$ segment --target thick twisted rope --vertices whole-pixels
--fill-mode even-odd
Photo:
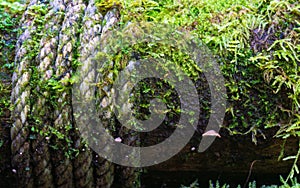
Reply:
[[[28,120],[28,116],[30,112],[30,99],[31,88],[29,84],[32,71],[30,67],[34,61],[33,57],[28,55],[30,52],[35,50],[33,45],[31,43],[32,39],[38,33],[35,33],[37,26],[35,19],[42,16],[42,12],[38,11],[36,13],[33,7],[42,4],[37,0],[32,0],[25,11],[21,20],[22,28],[24,31],[17,41],[15,62],[16,68],[12,78],[13,87],[11,95],[11,100],[14,105],[14,109],[11,114],[13,121],[13,126],[11,129],[11,138],[12,142],[11,146],[12,156],[12,166],[18,177],[18,187],[32,187],[33,185],[32,170],[30,154],[30,146],[29,133],[30,133]]]
[[[96,187],[111,187],[115,179],[115,165],[109,161],[101,157],[97,154],[95,154],[94,157],[95,165]],[[107,110],[109,111],[112,109],[108,109],[112,106],[112,101],[109,100],[109,96],[112,91],[112,86],[108,86],[100,89],[103,91],[99,93],[99,99],[100,97],[99,104],[100,110],[99,115],[101,119],[101,122],[105,128],[109,130],[113,128],[115,125],[114,117],[112,116],[112,112],[107,112]],[[105,23],[101,31],[101,37],[110,29],[114,27],[118,21],[119,19],[118,11],[113,9],[113,10],[108,11],[104,17],[103,22]],[[104,65],[98,65],[96,69],[100,68]],[[105,150],[109,150],[109,148],[105,148]]]
[[[66,89],[65,90],[56,94],[58,98],[54,113],[54,128],[62,134],[64,134],[64,143],[58,138],[53,139],[53,144],[56,144],[62,150],[57,150],[53,151],[52,159],[55,165],[54,167],[56,187],[74,187],[73,170],[71,159],[67,157],[66,158],[65,153],[69,148],[68,144],[70,145],[71,143],[66,143],[67,140],[71,140],[70,136],[66,130],[67,127],[72,127],[71,116],[70,91],[65,85]],[[70,78],[73,53],[74,53],[77,34],[82,17],[85,6],[81,0],[77,1],[70,1],[70,3],[66,3],[67,7],[64,20],[62,24],[62,28],[59,34],[59,39],[60,37],[57,53],[57,57],[55,63],[55,75],[59,77],[63,76],[60,81],[64,81]]]
[[[77,49],[80,54],[79,61],[83,63],[83,67],[87,68],[86,76],[88,77],[92,74],[90,65],[92,65],[91,58],[97,51],[96,47],[101,38],[101,34],[106,32],[118,22],[118,13],[114,10],[108,12],[104,18],[101,15],[97,10],[93,1],[90,1],[84,15],[85,5],[81,0],[75,1],[65,0],[56,0],[50,3],[50,10],[46,16],[46,24],[43,30],[45,34],[40,41],[37,36],[40,47],[38,57],[30,56],[30,50],[37,50],[35,45],[30,40],[36,33],[35,31],[37,26],[32,13],[30,7],[42,4],[36,0],[32,0],[24,14],[22,20],[24,31],[17,42],[16,59],[17,69],[13,76],[13,87],[11,101],[15,104],[15,108],[12,113],[12,117],[14,121],[14,125],[11,129],[12,149],[12,164],[18,176],[20,187],[42,187],[46,186],[51,187],[111,187],[114,180],[114,165],[110,162],[94,153],[81,142],[78,134],[72,136],[67,132],[65,127],[73,127],[72,116],[72,109],[69,88],[57,92],[58,100],[57,98],[53,120],[47,117],[51,116],[51,111],[50,107],[45,107],[48,103],[49,91],[41,86],[46,83],[53,76],[57,77],[62,84],[68,84],[67,79],[70,78],[72,71],[72,59],[76,50],[76,43],[79,39],[82,45]],[[65,150],[50,150],[48,144],[48,139],[41,135],[36,134],[36,138],[32,142],[29,140],[30,128],[34,127],[43,132],[48,132],[52,122],[53,128],[65,135],[64,139],[73,139],[74,143],[69,144],[79,150],[79,154],[73,161],[73,166],[70,159],[65,156]],[[128,187],[135,178],[135,170],[128,168],[124,168],[119,176],[124,187]],[[37,70],[40,80],[36,86],[30,86],[30,82],[33,71],[30,66],[37,66]],[[108,128],[114,126],[113,117],[103,116],[104,126]],[[51,145],[57,145],[59,149],[64,148],[66,142],[53,137]],[[35,123],[28,122],[28,113],[32,113]],[[101,104],[108,99],[104,96],[99,103]],[[34,102],[30,103],[29,97],[37,98]],[[84,32],[78,37],[80,29]],[[81,21],[84,14],[82,29],[81,27]],[[103,28],[101,26],[104,21],[106,23]],[[111,92],[108,87],[107,93]],[[65,149],[69,149],[67,145]]]
[[[80,36],[80,42],[81,44],[78,50],[80,54],[79,61],[83,65],[78,68],[78,71],[84,79],[95,79],[95,69],[91,61],[91,55],[96,52],[96,47],[100,39],[101,25],[103,19],[102,15],[98,13],[94,0],[90,0],[88,6],[87,6],[83,20],[82,32]],[[74,160],[73,171],[74,169],[75,183],[76,187],[91,187],[95,184],[98,185],[94,182],[93,167],[93,162],[92,164],[93,156],[93,152],[87,147],[83,144],[79,134],[86,134],[82,132],[78,132],[74,139],[75,147],[80,151],[78,155]],[[81,89],[79,92],[86,98],[91,97],[92,93],[88,91],[87,82],[84,81],[79,84]],[[84,119],[83,121],[80,115],[77,119],[77,123],[83,123]],[[101,177],[95,177],[97,179]]]
[[[114,181],[114,185],[124,187],[130,187],[134,186],[137,181],[138,177],[137,169],[128,167],[117,166],[117,168],[108,161],[96,155],[94,160],[97,161],[96,165],[98,165],[100,170],[96,174],[97,178],[99,176],[108,179],[101,179],[100,185],[103,187],[109,187],[108,184],[102,184],[108,180]],[[112,92],[118,92],[113,90],[112,85],[106,85],[105,87],[101,87],[101,91],[99,93],[100,116],[103,126],[108,129],[118,129],[117,127],[118,125],[113,114],[112,100],[110,100]],[[103,26],[102,33],[102,37],[106,37],[105,35],[111,28],[115,27],[119,19],[118,11],[115,9],[107,12],[104,18],[104,22],[107,23]],[[136,146],[136,142],[138,141],[138,135],[131,131],[126,130],[121,128],[118,134],[122,139],[125,144],[133,146]],[[105,75],[100,75],[100,79],[106,80],[106,77],[108,77],[108,80],[114,80],[112,72]],[[110,65],[100,65],[101,67],[96,68],[105,69],[109,67],[115,67],[114,62],[110,62]],[[109,169],[113,170],[115,167],[115,174],[113,180],[111,174]],[[105,45],[103,49],[105,53]],[[109,38],[103,40],[110,40]],[[108,150],[109,148],[104,149]]]
[[[116,185],[120,185],[122,187],[128,188],[134,186],[137,181],[138,183],[138,178],[139,178],[138,174],[138,170],[135,168],[128,167],[118,166],[116,173],[115,179]],[[119,131],[118,136],[119,136],[123,139],[123,143],[130,146],[135,146],[138,141],[138,135],[133,131],[122,128]],[[102,32],[103,34],[109,30],[109,29],[115,25],[118,20],[117,10],[113,10],[108,12],[105,17],[107,23],[104,27]],[[104,92],[107,93],[112,92],[108,90]],[[102,98],[105,100],[106,98],[107,97]],[[113,125],[106,125],[108,126],[112,126]],[[117,126],[116,123],[114,126]]]
[[[46,16],[46,23],[45,27],[43,31],[45,34],[40,42],[40,49],[39,54],[37,59],[39,63],[38,68],[38,72],[40,79],[40,81],[36,89],[37,93],[35,97],[37,102],[33,106],[33,114],[36,120],[37,130],[44,133],[49,132],[49,126],[51,126],[51,121],[49,117],[47,117],[51,112],[47,98],[49,98],[49,91],[43,87],[53,74],[52,66],[55,59],[57,55],[56,52],[58,46],[59,40],[59,34],[64,16],[62,13],[65,12],[66,7],[63,1],[59,0],[54,1],[50,2],[50,10]],[[54,187],[53,177],[52,172],[52,167],[49,148],[49,138],[45,137],[46,136],[40,134],[36,134],[36,139],[32,141],[33,162],[35,166],[33,171],[35,178],[35,187]]]

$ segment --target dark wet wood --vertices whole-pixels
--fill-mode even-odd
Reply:
[[[217,138],[213,144],[204,153],[199,153],[195,151],[191,151],[192,146],[198,148],[192,142],[174,157],[163,163],[147,168],[147,172],[144,176],[143,181],[145,185],[151,184],[151,187],[161,187],[161,185],[168,187],[179,186],[181,183],[186,185],[198,179],[201,185],[207,185],[208,181],[218,179],[222,182],[230,183],[233,185],[241,184],[242,186],[247,179],[249,172],[251,172],[248,180],[256,180],[260,184],[278,184],[280,179],[279,176],[288,174],[292,165],[292,161],[283,161],[278,159],[284,140],[277,138],[278,139],[272,138],[276,131],[277,130],[271,129],[265,131],[267,139],[259,138],[256,146],[252,141],[250,135],[242,136],[230,136],[225,130],[221,131],[221,138]],[[297,154],[298,144],[298,139],[292,138],[287,140],[285,147],[285,156]],[[252,168],[250,167],[253,162]]]
[[[149,169],[165,171],[176,171],[180,169],[182,171],[216,171],[231,172],[235,171],[242,172],[248,172],[251,163],[256,160],[252,171],[258,171],[262,173],[267,173],[271,171],[284,173],[289,171],[289,166],[286,162],[278,161],[278,157],[280,153],[283,142],[283,140],[278,138],[276,139],[272,137],[274,130],[265,131],[269,134],[267,140],[261,139],[256,146],[251,140],[250,135],[242,136],[230,136],[225,133],[221,133],[222,137],[216,139],[212,145],[204,153],[199,153],[196,151],[191,151],[192,146],[197,148],[197,145],[190,144],[174,157],[163,163],[149,168]],[[298,147],[297,148],[298,141],[295,139],[288,139],[285,148],[285,154],[296,154]]]

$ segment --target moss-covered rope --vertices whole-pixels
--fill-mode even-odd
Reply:
[[[54,113],[54,129],[58,130],[63,135],[65,140],[61,140],[57,137],[53,139],[53,143],[57,145],[59,149],[54,149],[52,155],[52,159],[54,163],[55,179],[56,187],[74,187],[73,167],[70,158],[65,156],[65,149],[72,147],[72,142],[71,138],[70,131],[73,127],[71,119],[72,113],[71,107],[70,88],[67,87],[68,82],[64,82],[64,80],[69,79],[71,75],[72,71],[72,62],[73,54],[75,50],[78,33],[81,26],[81,23],[85,7],[86,7],[83,1],[80,0],[76,1],[71,1],[67,2],[65,16],[59,35],[59,43],[57,51],[57,56],[55,61],[54,70],[56,76],[59,80],[64,85],[65,89],[56,93],[56,96],[58,96]],[[62,151],[61,148],[65,148]]]
[[[21,20],[22,26],[24,30],[17,43],[15,63],[17,68],[13,75],[12,81],[13,83],[13,87],[11,97],[12,103],[15,107],[11,114],[14,121],[13,126],[11,129],[11,138],[12,142],[11,146],[12,156],[12,165],[19,178],[17,183],[19,187],[32,187],[33,183],[31,159],[31,153],[29,135],[30,129],[30,125],[28,121],[31,106],[30,101],[31,87],[30,82],[32,71],[31,67],[34,60],[36,49],[36,41],[34,41],[34,37],[39,37],[38,28],[38,23],[43,22],[43,18],[45,13],[45,5],[39,1],[32,0],[29,4]]]
[[[96,185],[100,187],[111,187],[115,178],[114,179],[115,168],[114,164],[107,160],[103,158],[97,154],[94,155],[95,165],[95,169]],[[119,14],[117,10],[110,10],[104,15],[103,20],[102,22],[103,26],[101,30],[101,37],[110,29],[114,27],[117,23],[119,18],[118,15]],[[104,127],[110,129],[115,126],[115,122],[110,114],[105,115],[100,112],[99,116],[101,117],[101,123],[102,121]],[[99,104],[103,104],[103,100],[108,101],[106,97],[108,96],[102,96],[100,99]],[[96,63],[96,68],[99,68],[103,65],[97,65],[97,61]],[[111,91],[107,91],[108,93]],[[111,148],[107,148],[108,150]]]
[[[93,54],[96,49],[96,45],[100,39],[100,35],[102,26],[103,16],[96,10],[95,4],[93,0],[91,0],[87,6],[83,20],[82,32],[79,38],[81,44],[78,49],[79,56],[78,61],[82,64],[80,68],[81,72],[85,78],[93,78],[93,66],[89,57]],[[75,139],[74,137],[75,148],[79,150],[78,156],[74,160],[74,173],[76,185],[78,187],[91,187],[94,185],[101,187],[95,180],[101,177],[94,177],[94,171],[98,171],[93,169],[93,151],[84,145],[83,141],[79,134],[85,134],[81,132],[77,132]],[[82,82],[80,88],[82,88],[81,93],[87,95],[91,95],[84,89],[88,88],[85,86],[86,82]]]
[[[50,93],[45,86],[47,82],[53,74],[53,68],[52,70],[53,63],[57,55],[57,49],[59,41],[59,32],[62,26],[62,22],[64,18],[64,14],[66,7],[63,1],[54,1],[50,3],[50,8],[45,18],[46,23],[43,31],[45,34],[40,42],[40,47],[39,51],[37,68],[36,72],[37,76],[37,80],[36,87],[34,91],[36,96],[31,97],[37,97],[36,102],[33,107],[33,114],[36,126],[35,129],[37,133],[36,138],[32,143],[33,159],[33,163],[35,164],[34,173],[36,180],[36,186],[39,187],[50,186],[54,186],[52,171],[53,169],[50,155],[49,146],[50,142],[49,135],[45,135],[45,133],[49,132],[49,128],[52,123],[50,117],[47,117],[51,112],[50,102],[49,104]]]

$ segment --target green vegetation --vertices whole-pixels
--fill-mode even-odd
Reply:
[[[266,128],[275,128],[279,131],[274,137],[285,140],[291,137],[300,137],[300,28],[300,3],[296,0],[284,0],[280,1],[274,0],[253,1],[237,0],[204,0],[200,1],[190,0],[97,0],[97,6],[103,15],[113,8],[120,10],[120,20],[116,27],[123,27],[129,22],[139,21],[168,24],[182,32],[188,31],[203,41],[209,48],[218,60],[225,78],[228,98],[227,114],[223,127],[233,134],[251,134],[253,142],[257,143],[257,137],[265,138],[264,132]],[[14,54],[17,36],[20,33],[18,27],[21,15],[24,10],[24,5],[10,0],[8,1],[0,1],[0,117],[3,113],[2,109],[10,107],[9,93],[10,87],[1,82],[9,77],[14,67]],[[125,67],[133,52],[138,53],[139,58],[152,57],[166,58],[170,62],[175,62],[191,77],[195,79],[202,72],[196,68],[194,63],[188,56],[177,51],[176,47],[171,47],[148,43],[124,48],[109,59],[115,62],[114,67],[103,67],[104,73],[107,77],[112,72],[115,78],[119,71]],[[70,85],[62,82],[74,83],[74,79],[64,80],[51,79],[47,81],[40,82],[40,74],[35,65],[30,68],[32,75],[30,82],[34,96],[40,96],[43,92],[48,91],[47,101],[56,109],[56,102],[60,94],[69,89]],[[33,34],[34,38],[26,41],[31,50],[26,57],[31,61],[36,61],[40,48],[40,41],[43,36],[42,31],[47,7],[42,4],[32,6],[33,25],[37,26]],[[291,156],[285,156],[283,150],[278,159],[287,160],[294,160],[291,170],[282,187],[293,187],[300,186],[294,178],[299,172],[298,166],[300,151],[300,142],[298,152]],[[72,140],[57,129],[51,127],[47,132],[41,132],[40,127],[31,127],[31,131],[46,136],[52,136],[65,141],[68,148],[67,155],[77,155],[79,151],[71,149]],[[75,50],[73,57],[74,70],[79,65],[77,58],[81,55]],[[151,93],[150,86],[145,83],[141,83],[141,87],[144,93]],[[170,100],[171,92],[166,92],[162,98],[166,101]],[[42,121],[33,116],[31,119],[39,126]],[[140,108],[148,109],[149,103],[140,103]],[[176,113],[180,113],[176,105],[172,103],[171,107]],[[106,79],[101,82],[112,85],[113,80]],[[64,131],[69,131],[73,127],[65,126]],[[228,187],[215,184],[210,187]],[[287,185],[288,180],[292,182],[292,186]],[[255,187],[255,183],[251,183],[249,187]],[[35,14],[44,15],[36,18]],[[80,45],[78,40],[75,49]],[[34,90],[38,85],[39,91]],[[195,182],[193,186],[197,187],[197,182]],[[30,139],[36,139],[33,135]]]
[[[24,9],[24,5],[21,4],[17,2],[3,1],[1,1],[0,4],[0,62],[1,70],[6,69],[12,70],[13,63],[14,59],[14,53],[16,42],[18,31],[19,30],[17,27],[22,13]]]
[[[245,1],[241,0],[223,1],[206,0],[200,1],[184,0],[180,1],[172,0],[159,1],[143,0],[136,1],[126,0],[120,1],[99,1],[97,5],[101,11],[106,12],[110,9],[115,8],[120,9],[121,15],[119,26],[125,25],[129,22],[140,21],[146,21],[169,24],[181,31],[188,31],[200,38],[212,51],[218,60],[226,80],[228,103],[226,120],[223,126],[232,134],[251,134],[253,142],[257,143],[257,137],[266,138],[264,132],[266,128],[276,127],[279,132],[274,136],[286,139],[291,136],[300,137],[300,116],[299,110],[300,78],[298,74],[300,70],[300,52],[299,31],[300,25],[300,5],[298,1],[267,1]],[[143,51],[155,57],[161,57],[161,54],[174,54],[171,48],[148,48],[149,44],[144,51],[145,46],[141,49],[135,47],[134,51]],[[284,161],[291,159],[295,161],[290,174],[286,180],[291,179],[299,172],[297,165],[300,151],[293,156],[284,157]],[[177,63],[188,65],[191,61],[175,53]],[[192,76],[194,69],[186,69]],[[115,58],[123,57],[117,54]],[[281,155],[280,160],[285,156]]]
[[[264,185],[259,187],[264,188],[298,188],[300,185],[300,183],[297,182],[297,178],[295,178],[291,180],[291,184],[286,183],[283,179],[281,179],[283,184],[284,185],[277,186],[279,185]],[[231,187],[227,184],[220,184],[218,181],[214,183],[211,180],[209,183],[209,188],[229,188]],[[188,186],[186,186],[182,185],[181,188],[199,188],[199,186],[198,179]],[[249,183],[245,185],[244,184],[243,188],[256,188],[257,186],[255,181]],[[242,186],[240,185],[238,185],[237,188],[241,188]]]
[[[23,5],[17,2],[9,1],[0,1],[0,116],[2,116],[4,109],[8,109],[10,106],[10,100],[9,95],[11,86],[10,86],[9,82],[13,68],[16,42],[19,29],[17,27],[23,11],[24,7]]]

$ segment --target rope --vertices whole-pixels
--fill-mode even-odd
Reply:
[[[100,38],[99,34],[101,30],[102,15],[98,13],[95,4],[94,0],[90,0],[88,6],[87,6],[83,20],[82,32],[80,36],[80,46],[78,50],[80,54],[79,61],[83,65],[78,69],[82,70],[80,72],[86,80],[87,78],[95,78],[93,65],[89,57],[95,52],[95,48]],[[92,165],[93,158],[92,151],[81,142],[80,134],[85,134],[77,131],[74,140],[76,150],[77,149],[80,151],[78,155],[74,160],[73,168],[75,179],[75,183],[76,187],[91,187],[94,185],[93,168],[93,163]],[[86,90],[88,89],[87,82],[81,82],[80,88],[83,90],[80,90],[81,94],[85,94],[85,97],[89,97],[90,93]],[[77,121],[81,121],[80,116]]]
[[[11,129],[11,138],[12,142],[11,146],[12,158],[12,166],[13,170],[18,177],[18,187],[32,187],[33,185],[32,170],[30,153],[29,126],[28,120],[28,116],[30,112],[30,99],[31,88],[29,82],[31,75],[31,71],[30,67],[32,62],[32,57],[28,56],[28,53],[34,49],[30,42],[31,38],[35,35],[36,26],[34,21],[35,17],[30,14],[34,11],[31,8],[36,5],[41,3],[36,0],[31,0],[26,9],[21,20],[23,32],[17,41],[15,63],[17,68],[13,74],[12,81],[13,86],[11,96],[11,100],[14,105],[11,115],[13,121],[13,125]],[[38,16],[42,16],[40,12],[34,13]]]
[[[48,116],[52,113],[49,105],[46,105],[47,99],[47,95],[48,97],[50,92],[40,87],[41,85],[46,83],[49,80],[53,73],[52,67],[52,63],[55,59],[56,55],[56,51],[58,46],[59,32],[61,29],[62,22],[64,17],[60,12],[65,12],[66,7],[65,7],[63,2],[59,0],[54,1],[49,3],[51,7],[46,16],[46,24],[43,32],[45,33],[40,42],[40,49],[39,54],[37,59],[39,63],[38,68],[38,72],[40,76],[40,83],[35,90],[42,94],[35,94],[38,96],[33,96],[37,102],[33,106],[33,114],[36,119],[38,131],[49,132],[49,126],[51,126],[51,121]],[[33,160],[34,168],[33,172],[35,177],[35,187],[54,187],[52,172],[53,167],[52,167],[49,148],[49,139],[43,135],[36,133],[36,139],[32,141]]]
[[[63,77],[61,81],[70,78],[71,74],[72,64],[72,59],[75,48],[76,36],[77,33],[80,28],[79,25],[81,21],[85,7],[84,3],[80,0],[73,0],[68,3],[66,2],[67,6],[65,14],[65,18],[62,24],[62,28],[59,34],[59,39],[60,37],[58,48],[57,55],[55,63],[55,74],[57,77],[68,71],[70,71]],[[60,150],[54,150],[53,152],[52,159],[55,165],[54,167],[56,187],[74,187],[73,169],[71,159],[65,156],[65,149],[68,149],[70,143],[64,143],[58,138],[53,138],[53,144],[57,144]],[[68,135],[65,127],[72,127],[71,116],[70,94],[70,90],[67,89],[62,92],[57,92],[56,96],[60,96],[56,102],[57,102],[54,113],[54,128],[62,134],[66,136],[63,138],[71,140],[69,133]]]

